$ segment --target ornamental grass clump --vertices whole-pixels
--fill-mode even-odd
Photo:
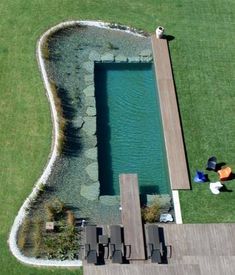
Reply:
[[[70,226],[74,226],[75,224],[75,216],[73,212],[69,210],[67,212],[67,225]]]
[[[48,39],[46,39],[43,43],[41,47],[41,49],[42,55],[45,60],[49,60],[50,51],[49,50],[49,46]]]
[[[19,250],[23,250],[26,246],[28,241],[28,236],[30,229],[30,219],[27,217],[26,217],[23,222],[19,230],[18,235],[18,239],[17,243],[19,248],[21,249]]]
[[[46,185],[45,184],[41,182],[40,184],[39,182],[38,189],[39,193],[41,194],[45,192],[46,190]]]
[[[40,257],[42,251],[43,245],[43,238],[42,229],[43,223],[41,219],[37,218],[36,219],[34,223],[34,228],[32,240],[33,240],[34,249],[33,253],[35,257]]]
[[[46,203],[44,206],[44,208],[46,216],[46,221],[50,222],[54,221],[55,217],[54,212],[54,210],[50,203]]]
[[[50,80],[50,88],[53,95],[54,102],[56,110],[58,115],[58,119],[59,131],[58,145],[57,149],[60,155],[63,151],[64,146],[66,139],[65,134],[65,130],[67,122],[66,118],[65,120],[62,104],[62,102],[59,96],[57,91],[57,87],[56,83],[52,80]]]
[[[160,216],[160,206],[158,201],[156,200],[154,200],[152,204],[149,206],[145,206],[141,211],[143,221],[149,223],[153,223],[159,220]]]

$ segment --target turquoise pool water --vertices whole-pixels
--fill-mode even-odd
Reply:
[[[169,193],[169,182],[162,125],[158,99],[156,95],[156,89],[153,65],[149,63],[96,63],[95,68],[95,89],[97,113],[98,162],[99,164],[99,175],[101,195],[114,195],[119,194],[119,173],[137,173],[139,178],[140,194],[164,194]]]

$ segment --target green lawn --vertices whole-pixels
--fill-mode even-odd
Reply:
[[[82,0],[78,1],[70,0],[30,0],[5,0],[0,2],[0,91],[1,95],[0,106],[1,119],[0,152],[0,248],[0,274],[48,274],[52,272],[56,274],[80,274],[77,270],[51,269],[37,269],[21,265],[11,255],[8,249],[7,242],[9,231],[17,212],[25,199],[30,192],[34,183],[41,173],[49,154],[51,142],[51,126],[49,107],[40,76],[35,55],[36,39],[48,28],[66,19],[98,19],[119,22],[152,32],[157,25],[163,25],[168,33],[176,37],[170,43],[170,48],[183,126],[190,172],[192,178],[195,169],[204,167],[206,160],[211,154],[215,154],[220,160],[230,164],[235,171],[235,94],[233,90],[235,83],[234,73],[235,69],[235,50],[233,41],[235,12],[235,2],[231,0],[201,0],[197,1],[181,0],[167,0],[163,1],[151,0],[125,0],[119,5],[118,1],[104,0]],[[207,185],[199,185],[193,184],[193,191],[180,193],[184,222],[235,222],[235,216],[234,192],[223,193],[218,196],[213,196],[210,192]],[[235,191],[235,180],[227,184],[229,189]]]

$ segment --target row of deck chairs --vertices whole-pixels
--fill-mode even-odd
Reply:
[[[87,261],[87,263],[97,264],[101,256],[112,259],[112,263],[117,263],[121,264],[126,260],[127,256],[126,251],[127,251],[127,247],[124,243],[122,231],[122,227],[119,225],[110,225],[110,238],[105,235],[99,235],[97,229],[96,225],[87,225],[85,228],[86,239],[85,242],[85,258]],[[147,254],[152,263],[161,263],[164,256],[164,243],[160,240],[159,233],[159,227],[155,224],[148,224],[146,227],[146,242]],[[107,252],[101,255],[100,256],[99,250],[100,244]],[[131,248],[130,246],[128,258],[131,254]]]
[[[104,257],[106,258],[110,257],[111,258],[113,263],[123,263],[124,250],[124,246],[122,234],[122,227],[119,225],[111,225],[110,228],[110,238],[107,237],[107,241],[104,241],[106,236],[104,235],[98,235],[97,228],[95,225],[87,225],[85,228],[85,237],[86,235],[85,244],[85,258],[87,261],[87,263],[91,263],[96,264],[98,263],[98,257],[100,257],[101,256],[99,252],[99,245],[102,245],[107,250]]]

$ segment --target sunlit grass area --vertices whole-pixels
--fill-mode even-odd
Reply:
[[[22,265],[10,254],[7,244],[8,235],[15,216],[23,202],[32,189],[33,185],[45,166],[50,151],[52,126],[50,116],[49,105],[46,98],[36,59],[36,42],[39,36],[50,27],[62,21],[70,19],[96,19],[112,22],[118,22],[153,32],[157,24],[165,27],[168,34],[176,38],[170,42],[170,49],[187,153],[190,175],[192,179],[195,170],[204,168],[208,157],[215,154],[220,162],[225,162],[235,170],[235,94],[233,90],[235,85],[234,73],[235,69],[235,50],[233,40],[235,8],[235,1],[209,0],[190,1],[184,0],[167,1],[146,0],[110,1],[96,0],[92,1],[46,0],[11,0],[0,2],[0,29],[1,33],[0,42],[0,113],[1,117],[0,122],[1,129],[0,142],[0,219],[1,223],[0,232],[0,240],[1,254],[0,258],[1,274],[48,274],[52,272],[56,274],[80,274],[79,270],[47,269],[38,269]],[[216,196],[211,193],[207,184],[199,185],[192,183],[192,191],[180,191],[180,197],[184,222],[235,222],[235,181],[226,182],[227,189],[234,192],[224,192]],[[216,175],[210,174],[210,179],[216,179]]]

